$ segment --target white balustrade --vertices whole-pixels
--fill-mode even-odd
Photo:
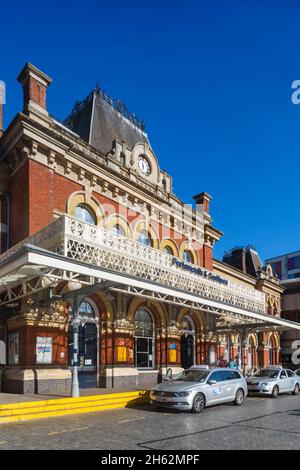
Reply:
[[[198,294],[207,298],[260,313],[265,313],[265,294],[260,291],[248,287],[242,284],[228,280],[226,285],[205,277],[176,265],[176,261],[182,261],[167,253],[142,244],[135,240],[114,233],[103,228],[88,224],[64,214],[42,230],[13,247],[0,256],[0,262],[19,250],[25,243],[39,246],[83,262],[99,266],[153,281],[189,292]],[[184,261],[185,266],[192,269],[200,267]],[[203,268],[199,268],[203,273],[215,275]]]

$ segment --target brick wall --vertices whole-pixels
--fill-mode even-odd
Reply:
[[[52,364],[48,366],[66,366],[68,357],[67,351],[68,349],[68,342],[67,333],[57,328],[45,327],[24,326],[20,328],[11,330],[10,329],[9,333],[19,332],[19,366],[28,367],[36,366],[36,338],[40,336],[43,337],[52,337]],[[63,357],[61,357],[61,353],[63,353]]]
[[[15,244],[46,226],[54,220],[54,209],[65,213],[67,209],[67,202],[71,194],[76,191],[84,191],[83,185],[71,181],[63,176],[55,173],[47,167],[30,159],[20,169],[13,178],[11,182],[12,208],[11,221],[12,219],[12,232],[11,245]],[[160,238],[169,237],[177,241],[178,244],[187,239],[178,232],[169,229],[161,224],[154,222],[153,227],[158,233]],[[101,205],[104,209],[107,216],[118,212],[120,208],[117,202],[99,194],[94,193],[93,197],[98,200]],[[199,264],[209,269],[212,269],[212,249],[198,244],[197,248],[199,259]],[[137,222],[142,217],[130,209],[128,216],[129,222]]]
[[[75,191],[83,190],[83,186],[73,182],[63,176],[55,174],[52,170],[43,165],[31,160],[29,162],[29,233],[32,234],[38,231],[49,224],[53,219],[53,213],[55,209],[64,212],[66,212],[67,201],[70,195]]]
[[[14,245],[28,236],[29,232],[29,215],[28,217],[29,209],[29,163],[27,160],[20,169],[15,174],[12,178],[10,183],[11,205],[11,245]]]

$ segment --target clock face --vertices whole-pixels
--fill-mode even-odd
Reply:
[[[148,176],[150,173],[150,166],[148,161],[144,156],[140,156],[139,159],[138,163],[140,171],[145,175]]]

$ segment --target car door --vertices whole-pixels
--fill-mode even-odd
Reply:
[[[288,378],[288,391],[293,391],[296,383],[297,381],[296,376],[293,371],[287,369],[286,371]]]
[[[223,385],[222,378],[220,371],[215,371],[210,374],[210,375],[207,380],[205,389],[206,397],[206,401],[207,405],[221,403],[224,399],[224,393],[225,393]]]
[[[223,401],[230,401],[234,399],[235,393],[234,371],[232,371],[227,369],[225,370],[220,372],[222,380],[222,382],[223,394],[222,392]]]
[[[287,392],[289,389],[289,379],[285,370],[283,370],[280,372],[279,379],[279,386],[280,392]]]

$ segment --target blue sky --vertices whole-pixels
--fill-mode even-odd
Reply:
[[[101,87],[116,98],[121,98],[136,115],[145,120],[150,141],[162,167],[172,175],[175,193],[187,203],[192,203],[192,196],[205,190],[213,196],[211,208],[215,226],[226,234],[216,246],[214,255],[220,258],[224,251],[234,246],[252,243],[258,250],[262,259],[299,249],[300,151],[300,105],[296,106],[291,103],[291,82],[300,78],[299,31],[300,2],[287,0],[243,0],[131,1],[70,1],[42,3],[28,0],[2,3],[0,79],[7,83],[7,102],[4,110],[6,126],[22,105],[22,93],[16,77],[26,61],[30,61],[54,79],[48,94],[48,110],[62,120],[68,113],[76,100],[83,99],[99,81]]]

